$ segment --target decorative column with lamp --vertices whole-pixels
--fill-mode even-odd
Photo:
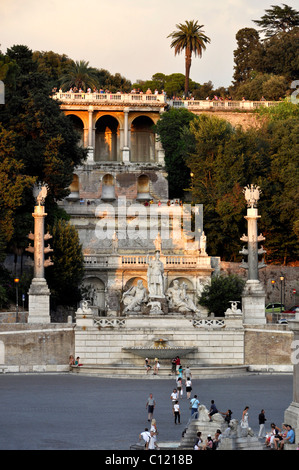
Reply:
[[[257,203],[260,196],[260,191],[258,186],[251,185],[244,188],[243,190],[247,204],[247,214],[245,217],[248,227],[248,234],[242,236],[241,241],[247,242],[247,248],[244,247],[240,253],[247,255],[247,262],[242,261],[241,267],[247,269],[248,274],[248,278],[245,285],[242,296],[242,302],[243,322],[246,324],[266,324],[265,307],[265,293],[258,276],[259,269],[265,266],[265,262],[259,262],[259,256],[265,253],[263,247],[259,248],[258,244],[265,239],[261,234],[258,236],[257,225],[257,221],[260,217],[258,214]]]
[[[37,203],[34,208],[34,212],[32,215],[34,218],[34,234],[30,233],[27,237],[34,241],[34,247],[30,246],[25,250],[34,253],[34,276],[28,294],[29,294],[28,311],[28,323],[50,323],[50,292],[44,274],[44,268],[49,265],[53,264],[49,257],[46,261],[43,254],[53,251],[49,245],[46,249],[44,246],[44,240],[53,237],[49,234],[44,235],[44,220],[46,215],[44,205],[45,200],[47,193],[47,186],[40,184],[35,186],[33,192]]]
[[[280,312],[281,314],[282,312],[282,308],[284,305],[284,284],[285,278],[282,274],[280,277],[281,299]]]
[[[18,321],[18,287],[20,279],[16,277],[14,278],[14,282],[16,290],[16,324]]]

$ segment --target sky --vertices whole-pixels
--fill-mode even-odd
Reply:
[[[222,86],[228,87],[232,83],[234,61],[232,52],[237,48],[235,36],[240,29],[246,27],[259,28],[252,20],[261,18],[272,5],[282,5],[282,3],[268,0],[98,0],[55,0],[0,0],[0,50],[5,53],[7,49],[17,44],[27,45],[32,51],[51,51],[66,55],[75,61],[86,60],[93,67],[106,69],[112,74],[119,73],[133,83],[139,80],[149,80],[156,72],[168,75],[175,73],[185,73],[184,54],[174,56],[174,50],[170,46],[171,38],[166,37],[177,29],[175,25],[196,19],[204,32],[211,40],[201,58],[193,56],[190,77],[194,81],[202,84],[210,80],[216,88]],[[284,0],[291,8],[298,9],[298,0]]]

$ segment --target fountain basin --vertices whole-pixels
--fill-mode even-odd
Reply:
[[[143,358],[154,358],[158,356],[159,360],[166,359],[171,359],[176,356],[183,357],[190,353],[197,351],[197,348],[193,347],[188,348],[184,347],[155,348],[151,347],[129,347],[127,348],[121,348],[124,350],[130,352],[139,356]]]

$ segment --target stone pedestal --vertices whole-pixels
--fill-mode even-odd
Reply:
[[[298,442],[299,430],[299,313],[296,313],[295,320],[288,321],[288,326],[294,333],[294,340],[292,344],[293,348],[292,358],[293,368],[293,400],[289,406],[285,411],[284,418],[284,422],[292,426],[293,430],[295,431],[295,435],[296,443]]]
[[[130,149],[127,147],[123,147],[122,152],[122,161],[125,163],[130,163]]]
[[[242,302],[243,320],[244,324],[266,324],[265,307],[265,294],[264,290],[260,281],[256,280],[248,280],[246,282],[242,297]]]
[[[50,323],[50,291],[47,284],[46,280],[43,278],[33,278],[30,288],[28,292],[29,298],[29,306],[28,323]]]

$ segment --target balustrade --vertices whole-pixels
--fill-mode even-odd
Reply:
[[[156,94],[132,94],[115,93],[117,94],[109,93],[86,93],[58,92],[53,95],[53,98],[58,100],[62,102],[70,102],[74,103],[78,102],[95,103],[107,102],[112,104],[117,103],[124,104],[145,103],[143,104],[158,103],[165,103],[165,95],[163,94],[156,95]]]

